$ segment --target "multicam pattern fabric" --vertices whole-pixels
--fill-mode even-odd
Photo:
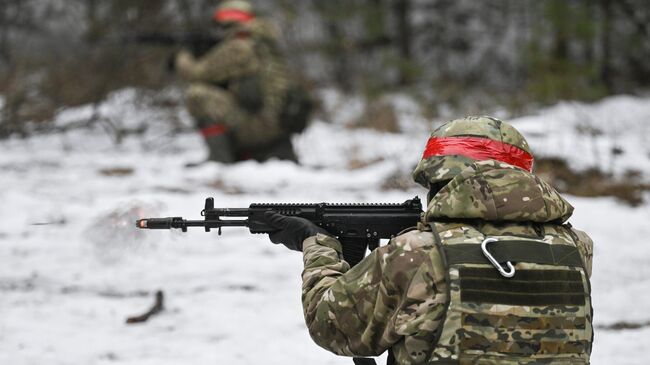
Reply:
[[[353,356],[375,356],[392,347],[398,359],[409,359],[408,363],[425,360],[435,340],[435,331],[443,317],[446,294],[443,266],[437,251],[431,233],[414,230],[398,237],[389,245],[381,247],[373,252],[359,264],[351,269],[341,256],[340,243],[334,238],[322,235],[307,239],[303,246],[305,266],[303,277],[303,301],[305,318],[311,335],[317,344],[340,355]]]
[[[322,235],[309,238],[304,243],[304,264],[302,297],[305,319],[311,335],[317,344],[337,354],[349,356],[375,356],[391,348],[397,364],[425,364],[443,360],[458,364],[588,364],[591,341],[591,309],[589,296],[585,294],[584,305],[564,306],[553,305],[529,306],[461,301],[461,266],[446,267],[428,223],[434,222],[442,245],[480,244],[486,236],[536,240],[551,245],[578,246],[586,268],[551,266],[555,270],[575,271],[581,292],[587,293],[591,264],[592,242],[586,235],[558,222],[564,221],[572,213],[568,204],[562,209],[547,209],[544,213],[523,209],[519,216],[514,212],[500,213],[471,207],[473,201],[469,196],[480,197],[486,186],[481,184],[464,183],[465,189],[451,188],[434,196],[423,219],[416,229],[397,236],[386,246],[380,247],[352,269],[341,257],[341,244],[334,238]],[[520,199],[535,185],[539,198],[548,205],[557,204],[558,193],[531,175],[493,162],[470,167],[474,174],[463,172],[466,177],[495,174],[508,179],[507,171],[518,174],[518,188],[504,189],[497,194],[499,198]],[[548,271],[549,264],[516,263],[516,271]],[[476,219],[468,220],[459,205],[475,211]],[[470,264],[463,266],[494,269],[490,265]],[[445,217],[445,222],[437,221],[439,217]],[[529,221],[535,216],[538,221]]]
[[[492,160],[486,160],[473,163],[459,173],[445,186],[429,204],[428,215],[431,219],[440,218],[450,218],[481,219],[491,221],[517,221],[546,222],[557,220],[563,222],[573,213],[573,207],[564,199],[549,185],[532,174],[507,164]]]
[[[277,139],[284,134],[279,120],[289,83],[288,71],[276,48],[277,30],[265,21],[257,19],[249,23],[237,25],[227,38],[198,60],[185,52],[177,64],[178,71],[183,78],[191,83],[187,96],[188,110],[196,120],[208,121],[203,123],[227,125],[234,134],[238,145],[244,148],[258,146]],[[257,111],[243,106],[242,99],[259,99],[261,106]]]
[[[590,276],[592,271],[593,253],[593,243],[590,237],[584,232],[571,227],[571,231],[574,236],[575,241],[578,248],[581,254],[585,259],[585,268]]]
[[[509,124],[493,117],[467,117],[448,122],[436,129],[431,135],[431,137],[444,137],[471,136],[487,138],[515,146],[531,154],[532,153],[528,144],[524,137],[513,127]],[[475,162],[473,159],[458,155],[451,155],[449,156],[433,156],[420,161],[413,173],[413,177],[416,182],[427,188],[432,184],[451,179],[471,164]]]
[[[217,11],[228,10],[233,9],[242,11],[248,13],[252,13],[253,11],[252,5],[248,1],[238,0],[228,0],[220,2]]]

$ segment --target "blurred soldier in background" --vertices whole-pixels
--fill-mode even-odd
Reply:
[[[495,118],[471,117],[449,122],[434,131],[413,174],[414,180],[428,189],[428,207],[417,227],[396,236],[388,245],[379,247],[352,269],[342,257],[341,242],[308,220],[270,212],[264,217],[279,230],[269,235],[272,241],[303,252],[304,262],[302,297],[305,318],[312,338],[321,346],[337,354],[349,356],[376,356],[389,349],[389,364],[588,364],[593,340],[590,288],[592,241],[586,234],[573,228],[567,221],[574,209],[553,187],[532,174],[533,157],[525,138],[512,126]],[[354,363],[372,363],[367,359]]]
[[[222,40],[207,53],[196,60],[188,51],[181,51],[176,58],[176,68],[183,79],[191,83],[187,91],[187,107],[209,148],[209,160],[228,163],[248,159],[263,161],[273,157],[297,161],[291,142],[291,134],[300,132],[306,125],[311,109],[311,101],[306,92],[291,81],[277,45],[278,31],[272,25],[261,19],[255,17],[250,3],[242,0],[226,0],[219,5],[213,16],[216,31]]]

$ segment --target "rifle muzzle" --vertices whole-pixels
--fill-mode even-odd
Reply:
[[[176,228],[173,223],[183,219],[180,217],[169,217],[167,218],[155,218],[141,219],[136,221],[136,227],[143,229],[167,229]]]

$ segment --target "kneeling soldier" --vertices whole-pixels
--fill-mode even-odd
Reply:
[[[291,142],[291,134],[301,131],[305,126],[311,109],[310,98],[303,92],[296,92],[299,88],[290,78],[277,45],[277,30],[267,22],[254,16],[250,3],[242,0],[225,0],[217,9],[213,17],[219,34],[224,38],[201,58],[195,59],[189,52],[183,51],[176,58],[176,68],[182,77],[191,83],[187,92],[187,107],[203,136],[209,149],[209,160],[229,163],[250,158],[262,161],[272,157],[297,161]]]

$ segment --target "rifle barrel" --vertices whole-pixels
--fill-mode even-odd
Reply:
[[[164,218],[152,218],[140,219],[136,221],[136,227],[143,229],[172,229],[170,228],[184,229],[188,227],[207,227],[211,228],[228,227],[244,227],[248,225],[248,220],[186,220],[180,217],[168,217]]]

